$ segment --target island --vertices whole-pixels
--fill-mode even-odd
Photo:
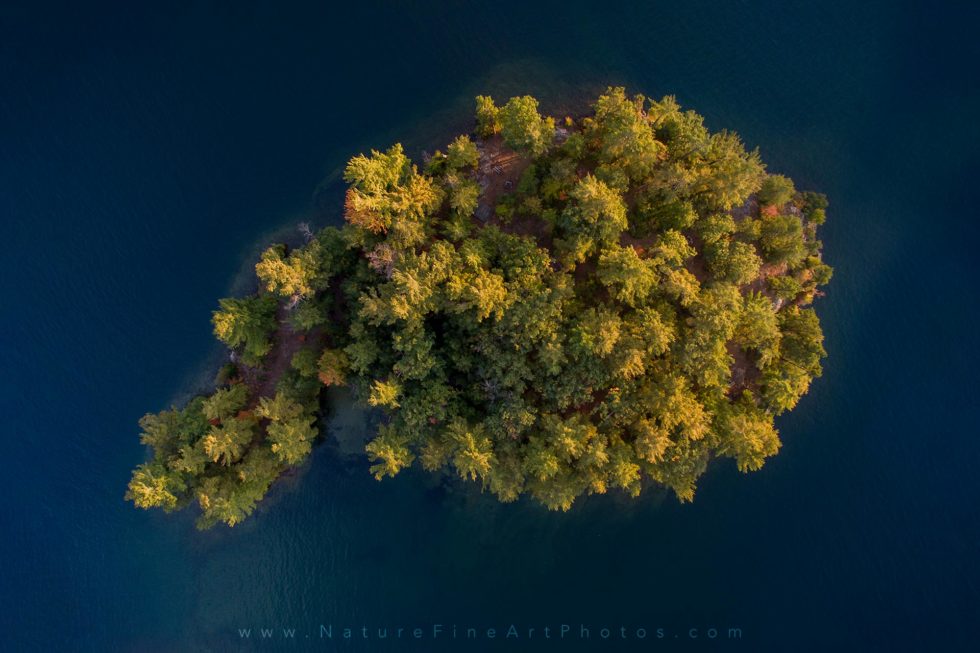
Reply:
[[[419,168],[398,145],[351,158],[345,169],[344,225],[306,233],[305,245],[267,248],[255,268],[259,290],[252,296],[222,299],[213,315],[214,333],[232,352],[211,393],[141,419],[142,439],[153,455],[135,469],[125,497],[138,507],[172,511],[193,503],[201,509],[197,526],[236,525],[249,516],[279,476],[305,461],[320,433],[326,387],[347,386],[355,399],[382,411],[381,425],[365,448],[370,472],[380,480],[415,464],[474,483],[506,503],[527,495],[552,510],[568,510],[578,496],[616,491],[635,497],[648,485],[667,487],[682,501],[693,500],[697,480],[713,459],[731,458],[740,471],[758,470],[782,446],[773,418],[794,407],[822,371],[823,335],[812,305],[832,276],[816,234],[828,204],[823,194],[797,191],[789,178],[767,173],[757,150],[748,152],[735,132],[707,130],[702,117],[669,96],[657,101],[610,87],[583,116],[543,117],[534,97],[513,97],[499,107],[491,97],[477,96],[475,130],[426,157]]]

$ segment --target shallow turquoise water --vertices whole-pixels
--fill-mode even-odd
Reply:
[[[397,10],[369,3],[337,8],[246,3],[233,11],[198,4],[169,10],[7,6],[0,10],[0,211],[4,248],[0,263],[0,451],[3,455],[1,647],[12,650],[171,651],[196,650],[519,650],[969,650],[980,611],[977,408],[977,213],[973,197],[978,160],[977,16],[951,5],[883,3],[816,7],[804,2],[540,4],[495,2]],[[207,323],[216,299],[244,286],[250,257],[276,233],[306,218],[321,226],[339,221],[337,172],[352,153],[402,140],[411,153],[434,149],[468,126],[473,94],[534,93],[554,112],[574,107],[609,82],[652,95],[672,94],[705,115],[711,128],[732,127],[776,170],[832,198],[823,241],[837,276],[818,306],[828,338],[826,372],[794,413],[779,419],[785,447],[761,472],[745,476],[726,463],[710,469],[692,506],[651,490],[635,503],[614,496],[588,499],[563,516],[524,502],[509,506],[416,472],[379,485],[338,441],[371,426],[339,396],[327,443],[239,529],[196,533],[191,513],[172,517],[136,511],[121,500],[130,469],[144,454],[135,434],[138,416],[180,400],[206,382],[219,355]],[[422,641],[321,640],[319,625],[427,628]],[[432,624],[523,629],[521,640],[431,641]],[[238,628],[297,628],[297,642],[241,640]],[[526,628],[566,624],[573,636],[536,644],[523,638]],[[602,626],[648,629],[647,641],[597,640]],[[744,630],[740,643],[724,640],[729,626]],[[591,639],[574,638],[583,623]]]

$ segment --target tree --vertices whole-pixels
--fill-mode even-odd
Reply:
[[[499,111],[499,117],[502,136],[506,144],[510,147],[521,152],[526,152],[533,156],[541,156],[550,146],[554,137],[555,126],[552,118],[542,118],[538,112],[538,101],[530,96],[512,97]]]
[[[758,192],[758,199],[760,204],[764,206],[774,206],[781,207],[787,203],[792,199],[796,192],[792,180],[782,175],[768,175],[764,179]]]
[[[781,337],[779,355],[764,371],[762,382],[762,404],[770,411],[777,414],[793,408],[801,397],[808,389],[812,379],[822,374],[821,359],[827,355],[823,347],[823,335],[820,329],[819,321],[812,309],[802,309],[796,306],[792,306],[779,313]]]
[[[668,230],[682,230],[690,228],[697,220],[698,216],[691,202],[677,199],[666,201],[658,194],[643,193],[638,197],[636,206],[633,213],[630,217],[630,230],[637,236],[653,235],[659,231]]]
[[[452,463],[461,477],[468,480],[485,479],[489,476],[494,460],[492,444],[482,425],[471,426],[461,418],[456,418],[446,428],[446,438],[451,444],[453,450],[452,457]]]
[[[243,409],[248,399],[248,388],[240,383],[229,387],[218,389],[201,404],[202,412],[207,419],[218,422],[232,417]]]
[[[500,116],[499,118],[500,111],[495,105],[491,96],[476,96],[476,110],[477,132],[481,137],[488,138],[501,131]]]
[[[401,392],[401,385],[394,381],[389,381],[375,380],[372,386],[368,401],[371,406],[386,406],[390,408],[396,408],[399,406],[398,397]]]
[[[447,297],[456,303],[455,311],[474,311],[477,321],[481,321],[493,315],[497,320],[501,319],[505,310],[512,300],[508,295],[504,280],[500,275],[482,268],[478,268],[466,274],[454,275],[447,285]]]
[[[691,245],[687,238],[681,232],[674,230],[668,230],[661,233],[655,242],[653,249],[653,261],[662,267],[675,268],[681,268],[687,260],[695,256],[697,252]]]
[[[341,386],[346,384],[347,371],[349,367],[349,360],[347,355],[343,350],[325,349],[322,354],[318,362],[318,377],[323,384],[327,386],[335,385]]]
[[[736,288],[730,284],[717,284],[703,291],[691,308],[692,320],[685,340],[684,353],[681,359],[682,365],[696,383],[703,387],[723,387],[730,382],[732,358],[727,349],[727,342],[733,338],[742,304],[741,296]]]
[[[323,283],[319,252],[318,242],[314,241],[310,246],[293,251],[289,256],[285,256],[286,248],[281,245],[271,247],[264,251],[259,262],[256,266],[256,275],[267,291],[282,297],[293,297],[300,298],[312,295]]]
[[[710,209],[728,210],[735,206],[743,204],[750,195],[758,190],[762,182],[764,170],[757,151],[747,153],[739,137],[734,133],[723,131],[711,135],[698,165],[695,167],[696,175],[691,185],[694,196],[698,201]]]
[[[657,463],[663,461],[672,443],[668,431],[653,420],[644,418],[638,421],[632,428],[635,433],[634,446],[636,454],[638,458],[649,463]]]
[[[522,468],[522,461],[519,449],[511,443],[504,442],[499,444],[495,453],[496,462],[490,471],[488,486],[490,490],[502,502],[512,502],[517,500],[525,489],[526,478]]]
[[[744,472],[759,470],[763,465],[766,458],[777,453],[781,445],[778,435],[773,425],[773,416],[757,407],[750,394],[743,394],[739,400],[733,404],[723,404],[717,420],[722,444],[718,452],[735,458],[739,471]]]
[[[175,509],[179,502],[179,496],[186,490],[186,486],[179,475],[169,471],[161,463],[155,462],[140,464],[134,472],[125,496],[126,500],[133,501],[136,506],[145,509],[159,507],[169,512]]]
[[[303,378],[310,378],[318,376],[318,359],[317,361],[318,349],[307,347],[296,352],[293,356],[290,363],[292,368],[298,372]]]
[[[209,463],[212,462],[204,448],[203,439],[197,441],[193,444],[184,445],[180,448],[179,453],[168,461],[168,467],[174,471],[192,477],[187,481],[192,484],[207,468]]]
[[[793,301],[803,290],[802,286],[793,276],[778,275],[767,278],[767,284],[770,289],[777,298],[787,301]]]
[[[459,170],[465,168],[475,168],[479,162],[479,154],[475,145],[468,136],[460,135],[447,147],[447,164],[451,170]]]
[[[653,128],[658,139],[668,145],[668,158],[680,161],[686,161],[695,158],[706,145],[710,135],[704,126],[702,117],[692,111],[682,111],[674,96],[667,95],[659,101],[650,100],[647,112],[648,120]]]
[[[204,451],[213,462],[227,466],[241,459],[254,436],[255,419],[250,416],[244,416],[240,418],[232,418],[225,420],[219,425],[214,426],[202,441]]]
[[[298,402],[292,399],[282,392],[277,392],[272,398],[266,397],[261,397],[255,412],[258,417],[268,419],[274,422],[287,422],[298,418],[303,414],[304,410],[303,406]]]
[[[615,313],[609,309],[604,308],[600,309],[590,308],[579,314],[569,333],[569,344],[584,358],[590,359],[594,357],[600,358],[608,356],[613,350],[620,338],[621,332],[621,318]]]
[[[294,304],[289,320],[292,327],[299,331],[310,331],[318,327],[326,326],[329,322],[330,298],[325,296],[310,297]]]
[[[316,430],[313,426],[314,417],[297,416],[289,419],[275,421],[269,425],[267,431],[272,450],[281,461],[289,465],[295,465],[302,461],[310,453],[313,440],[316,436]]]
[[[638,496],[640,492],[641,467],[634,461],[634,452],[630,446],[618,438],[613,438],[610,444],[609,451],[609,470],[608,477],[611,484],[624,490],[631,496]]]
[[[480,186],[476,181],[468,179],[454,180],[453,184],[450,188],[450,206],[456,214],[462,217],[467,218],[471,217],[478,207],[480,191]]]
[[[600,255],[596,272],[598,279],[607,287],[616,300],[633,307],[642,305],[649,297],[659,280],[653,268],[645,261],[640,258],[633,247],[613,247],[603,251]]]
[[[655,139],[653,132],[643,113],[645,98],[637,95],[632,101],[626,97],[624,87],[608,88],[606,93],[599,97],[595,105],[595,114],[586,127],[586,135],[596,139],[600,142],[598,154],[601,163],[623,171],[629,179],[639,181],[646,179],[666,153],[666,147]]]
[[[823,286],[828,284],[832,278],[833,274],[833,268],[821,262],[814,265],[811,269],[813,282],[815,286]]]
[[[760,241],[761,249],[767,261],[774,263],[785,263],[791,267],[802,261],[806,254],[806,250],[804,246],[802,225],[798,217],[791,215],[777,215],[777,216],[763,218]]]
[[[366,445],[366,449],[369,459],[373,464],[370,470],[378,481],[387,476],[394,476],[402,469],[412,464],[415,457],[408,447],[408,438],[400,434],[390,425],[382,425],[378,431],[378,436]]]
[[[627,227],[626,207],[620,195],[592,175],[587,175],[577,183],[570,194],[570,203],[562,213],[559,224],[563,232],[573,237],[580,237],[585,246],[577,253],[575,258],[579,262],[602,246],[609,246],[617,242],[621,234]]]
[[[780,330],[782,334],[781,347],[781,352],[783,359],[806,371],[809,376],[816,377],[822,374],[820,360],[828,355],[823,347],[823,335],[817,315],[812,309],[802,309],[798,307],[792,307],[780,313]]]
[[[180,413],[174,408],[157,414],[146,414],[140,419],[139,424],[141,431],[140,439],[142,444],[152,447],[154,451],[154,458],[160,460],[164,459],[176,450],[183,438],[179,428]]]
[[[644,307],[624,317],[624,323],[631,336],[639,342],[649,356],[659,356],[667,352],[670,345],[676,340],[677,332],[672,319],[663,315],[656,307]]]
[[[770,300],[764,295],[757,293],[751,293],[744,297],[743,305],[735,331],[735,341],[744,348],[756,350],[759,355],[758,365],[762,370],[769,365],[778,355],[779,344],[781,337],[778,317]]]
[[[359,155],[350,160],[345,170],[344,179],[350,185],[345,202],[345,217],[350,224],[374,234],[387,234],[402,246],[414,245],[424,237],[422,222],[441,205],[443,198],[438,186],[428,177],[420,175],[405,155],[401,144],[396,144],[384,153],[372,150],[370,156]]]
[[[762,261],[753,245],[747,243],[735,241],[719,241],[710,245],[706,246],[705,250],[710,268],[716,278],[739,285],[747,284],[758,278]]]
[[[272,295],[260,295],[245,298],[227,298],[219,301],[220,310],[214,312],[212,319],[215,336],[226,345],[233,348],[241,348],[242,360],[248,365],[257,366],[272,347],[270,336],[277,326],[275,317],[277,302]]]
[[[369,198],[375,198],[379,200],[386,193],[397,189],[404,185],[412,173],[412,165],[400,144],[395,144],[386,152],[382,153],[372,149],[370,156],[358,155],[352,158],[345,168],[344,179],[351,187],[359,191]]]
[[[271,453],[265,448],[251,450],[246,459],[234,469],[222,474],[205,477],[197,488],[197,497],[202,513],[197,523],[198,528],[205,529],[221,521],[232,528],[253,513],[256,505],[278,474],[278,469],[270,459]]]
[[[721,241],[728,241],[730,236],[736,232],[737,226],[733,217],[728,213],[723,213],[713,212],[708,215],[698,220],[695,225],[695,230],[707,245]]]

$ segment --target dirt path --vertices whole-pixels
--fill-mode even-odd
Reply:
[[[257,403],[260,397],[271,397],[275,395],[276,386],[282,375],[288,371],[291,366],[293,356],[303,347],[307,340],[307,335],[292,328],[289,320],[290,312],[286,305],[280,303],[276,315],[278,326],[272,337],[273,346],[259,367],[243,367],[242,375],[245,382],[249,387],[252,401]]]
[[[497,204],[499,196],[513,191],[524,170],[530,165],[530,159],[520,155],[504,145],[502,138],[499,134],[484,140],[478,144],[479,158],[477,179],[481,187],[481,193],[476,215],[478,220],[482,223],[498,224],[499,220],[494,210]]]

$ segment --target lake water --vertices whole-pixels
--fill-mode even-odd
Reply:
[[[304,5],[183,3],[167,9],[12,2],[0,8],[0,451],[2,455],[0,649],[33,651],[500,650],[976,651],[980,613],[980,443],[976,178],[980,169],[977,13],[961,3],[658,2],[626,3],[483,2]],[[709,127],[735,129],[776,170],[832,200],[822,240],[837,275],[817,307],[826,331],[827,369],[795,411],[778,419],[785,447],[760,473],[741,475],[729,460],[710,469],[690,506],[654,490],[633,502],[614,496],[589,498],[564,515],[524,502],[509,506],[414,471],[378,484],[343,442],[370,428],[369,419],[337,394],[327,442],[240,527],[197,533],[190,510],[175,517],[135,510],[122,499],[131,468],[144,457],[135,422],[205,385],[220,355],[208,323],[217,298],[244,288],[257,249],[304,218],[320,226],[340,221],[338,173],[351,154],[400,140],[416,155],[469,128],[473,95],[533,93],[552,111],[581,108],[582,99],[613,82],[656,97],[670,93],[705,115]],[[480,640],[448,640],[453,625],[481,629]],[[423,640],[392,640],[396,627],[425,628]],[[361,639],[361,626],[391,628],[389,640]],[[275,641],[260,641],[259,628],[276,628]],[[345,625],[359,629],[351,642],[340,640]],[[519,639],[503,637],[510,623],[521,629]],[[282,640],[281,628],[296,628],[295,640]]]

